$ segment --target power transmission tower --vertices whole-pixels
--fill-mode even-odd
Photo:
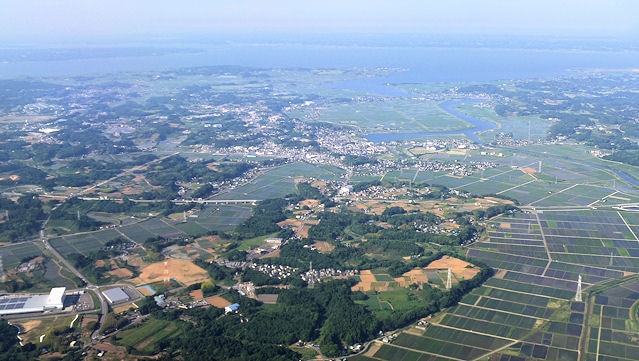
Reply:
[[[580,302],[582,302],[582,277],[583,276],[579,275],[578,280],[577,291],[575,297],[575,301]]]
[[[169,275],[168,262],[166,259],[164,262],[164,283],[165,285],[169,285],[170,281]]]
[[[309,274],[308,283],[308,288],[314,288],[315,282],[315,277],[314,277],[312,261],[311,262],[310,260],[308,276]]]

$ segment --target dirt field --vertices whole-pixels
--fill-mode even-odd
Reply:
[[[273,258],[279,258],[280,256],[280,250],[278,249],[276,250],[271,252],[265,255],[260,257],[260,259]]]
[[[458,280],[466,279],[470,279],[476,275],[479,271],[479,268],[465,261],[445,255],[441,258],[430,263],[427,267],[429,269],[446,269],[451,268],[452,272]]]
[[[23,328],[23,333],[26,334],[22,336],[23,340],[31,337],[30,332],[41,324],[43,322],[40,320],[30,320],[28,321],[21,322],[17,323]]]
[[[231,305],[231,303],[225,299],[219,296],[213,296],[205,299],[206,302],[215,307],[220,308],[224,308]]]
[[[497,279],[502,279],[505,275],[507,271],[505,270],[500,270],[496,272],[493,277]]]
[[[136,290],[137,290],[144,296],[152,296],[153,294],[148,288],[144,287],[137,287]]]
[[[377,201],[361,201],[359,202],[355,202],[351,208],[355,208],[354,211],[363,211],[369,213],[373,213],[379,215],[381,215],[386,208],[393,207],[400,207],[404,209],[409,212],[411,211],[420,209],[420,206],[411,204],[407,202],[399,202],[397,201],[390,204],[385,202]]]
[[[133,304],[129,303],[127,304],[126,304],[119,306],[113,308],[113,312],[116,314],[127,311],[131,308],[136,308]]]
[[[174,259],[167,259],[168,277],[184,285],[189,285],[210,280],[207,271],[186,260]],[[165,261],[161,261],[149,265],[143,268],[139,277],[129,280],[137,286],[155,282],[164,280],[165,274]]]
[[[381,348],[382,344],[379,342],[373,342],[372,344],[371,342],[369,349],[364,355],[364,356],[372,358],[379,349]]]
[[[407,287],[411,284],[422,284],[428,282],[428,278],[425,272],[421,269],[414,269],[404,274],[400,277],[395,279],[401,287]]]
[[[319,242],[315,242],[314,244],[318,251],[322,253],[328,253],[334,250],[335,246],[325,241],[317,241]]]
[[[308,231],[311,226],[320,223],[316,220],[307,220],[304,222],[298,219],[289,218],[277,224],[281,227],[288,227],[292,229],[295,233],[297,237],[304,238],[308,238]]]
[[[300,227],[302,224],[301,220],[297,219],[288,218],[288,219],[282,221],[278,223],[278,226],[283,227],[289,227],[293,229]]]
[[[459,259],[447,256],[444,256],[440,259],[432,262],[424,269],[417,268],[405,273],[400,277],[394,279],[398,287],[407,287],[411,284],[424,284],[428,283],[428,278],[427,273],[435,270],[439,270],[451,268],[451,270],[457,280],[470,279],[479,272],[479,268],[469,263]],[[373,290],[382,291],[388,290],[391,286],[391,282],[385,282],[377,281],[376,277],[372,274],[370,270],[364,270],[360,272],[360,282],[353,286],[351,290],[365,292]]]
[[[141,256],[137,255],[130,255],[127,260],[127,264],[134,267],[144,267],[146,264],[143,260]]]
[[[307,199],[299,202],[300,206],[304,207],[305,206],[311,208],[317,207],[320,203],[320,201],[319,200],[311,199]]]
[[[133,276],[133,272],[128,269],[124,268],[117,268],[107,272],[110,274],[116,277],[121,278],[129,278]]]
[[[279,294],[261,294],[256,296],[256,299],[260,301],[261,302],[268,304],[276,304],[278,299]]]
[[[189,294],[195,302],[196,301],[201,300],[204,298],[202,290],[194,290],[189,293]]]
[[[377,282],[375,277],[371,272],[370,270],[364,270],[360,272],[359,276],[360,278],[360,282],[353,286],[352,289],[354,291],[362,291],[364,292],[369,291],[373,289],[372,284],[375,282]]]
[[[109,343],[104,342],[94,345],[93,347],[95,350],[102,351],[111,358],[116,357],[116,359],[121,360],[129,359],[127,357],[126,348],[123,346],[115,346]]]

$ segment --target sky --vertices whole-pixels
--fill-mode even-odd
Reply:
[[[192,35],[289,33],[293,34],[314,33],[363,33],[502,34],[639,37],[639,1],[633,0],[294,0],[32,0],[0,0],[0,41],[5,43],[27,39],[57,40],[64,41],[126,37],[138,39]]]

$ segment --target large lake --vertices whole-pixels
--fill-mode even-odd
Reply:
[[[235,42],[222,43],[199,43],[189,47],[197,51],[187,52],[173,52],[159,51],[157,55],[151,53],[141,56],[122,56],[122,50],[114,52],[115,56],[108,56],[108,52],[101,51],[100,57],[59,60],[35,61],[19,61],[2,57],[4,49],[0,49],[0,78],[22,76],[66,76],[127,71],[163,70],[194,66],[235,65],[268,68],[282,68],[295,67],[312,68],[379,67],[402,68],[408,71],[392,73],[388,77],[370,80],[361,85],[379,86],[378,90],[383,91],[382,83],[464,82],[547,77],[566,74],[578,69],[601,69],[638,68],[639,51],[619,49],[603,51],[572,50],[567,47],[559,49],[521,48],[512,49],[502,48],[494,44],[490,47],[400,46],[341,46],[304,44]],[[165,49],[181,44],[164,44]]]

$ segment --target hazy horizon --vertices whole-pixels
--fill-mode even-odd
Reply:
[[[165,0],[113,1],[101,2],[66,0],[47,2],[32,0],[10,1],[4,5],[0,18],[0,46],[21,43],[66,43],[89,44],[118,40],[136,41],[204,37],[262,37],[266,35],[285,37],[351,34],[355,35],[392,34],[483,36],[506,35],[511,36],[606,37],[633,40],[639,32],[639,20],[635,15],[639,10],[639,2],[628,0],[607,1],[589,0],[570,0],[559,2],[549,0],[519,1],[487,0],[483,1],[451,0],[443,2],[409,0],[397,2],[374,0],[361,0],[312,2],[241,0],[223,3],[195,0],[187,0],[177,3]]]

